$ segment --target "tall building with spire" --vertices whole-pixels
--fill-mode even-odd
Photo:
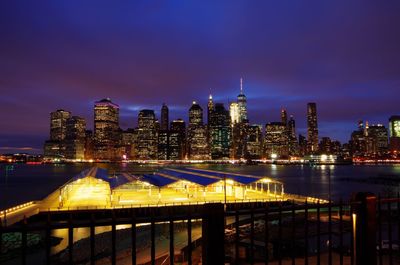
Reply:
[[[213,110],[214,110],[214,106],[213,99],[211,92],[211,88],[210,91],[210,92],[208,100],[207,109],[207,124],[211,123],[210,122],[211,115]]]
[[[160,129],[163,130],[168,130],[169,122],[169,111],[168,107],[164,102],[161,109],[161,122]]]
[[[318,152],[319,145],[318,134],[317,112],[316,104],[317,103],[308,103],[307,106],[307,135],[308,153],[310,154],[314,154]]]
[[[243,78],[241,78],[240,81],[240,93],[237,98],[237,102],[239,107],[239,121],[247,120],[247,99],[243,91]]]

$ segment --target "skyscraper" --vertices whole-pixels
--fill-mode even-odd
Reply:
[[[211,92],[209,95],[207,107],[207,124],[211,123],[210,122],[211,114],[214,109],[214,105],[213,100]]]
[[[237,102],[231,102],[230,105],[229,109],[231,122],[231,124],[233,127],[235,123],[236,124],[240,122],[240,118],[239,105]]]
[[[187,142],[188,146],[188,155],[189,159],[194,160],[205,160],[210,158],[209,153],[208,140],[207,131],[207,127],[203,123],[203,111],[199,104],[198,105],[194,100],[193,103],[189,110],[188,140]]]
[[[296,135],[296,128],[295,121],[293,115],[290,115],[290,118],[287,124],[288,135],[289,145],[289,155],[294,156],[298,155],[299,153],[299,148]]]
[[[316,103],[308,103],[307,106],[307,133],[308,153],[310,154],[314,154],[318,152],[319,141],[318,138],[318,133],[317,114]]]
[[[243,78],[241,78],[240,81],[240,93],[237,98],[237,101],[239,109],[239,121],[247,120],[247,100],[245,94],[244,96],[243,87]]]
[[[366,151],[368,155],[373,156],[382,156],[386,154],[388,150],[388,131],[386,127],[381,124],[377,124],[375,125],[368,126],[368,129],[366,135]]]
[[[186,150],[186,126],[185,122],[181,119],[176,119],[178,120],[173,120],[170,125],[170,134],[169,149],[170,159],[173,160],[182,160],[185,158]]]
[[[400,116],[391,116],[389,119],[389,127],[390,135],[389,133],[390,145],[390,151],[397,154],[400,153]]]
[[[211,147],[210,145],[212,159],[228,159],[230,155],[230,147],[231,133],[230,118],[229,111],[225,109],[224,105],[221,103],[217,103],[211,116],[210,124],[211,136]]]
[[[158,133],[158,138],[157,159],[160,160],[168,160],[169,158],[169,144],[170,144],[169,140],[170,135],[168,130],[159,130]]]
[[[289,148],[287,130],[286,125],[281,122],[272,122],[266,124],[265,129],[264,150],[264,154],[266,158],[273,158],[274,154],[280,158],[286,158],[289,153]]]
[[[50,117],[51,121],[50,122],[50,140],[53,141],[62,141],[65,139],[66,135],[66,129],[67,119],[69,119],[71,115],[71,112],[60,109],[54,112],[51,112]]]
[[[247,142],[246,150],[247,152],[245,157],[248,159],[260,159],[262,156],[262,148],[263,144],[262,133],[262,125],[259,125],[256,124],[248,126],[247,133]]]
[[[161,109],[161,124],[160,129],[163,130],[168,130],[169,122],[169,110],[166,104],[164,102]]]
[[[194,100],[191,107],[189,110],[189,126],[198,126],[203,125],[203,110],[199,104],[195,101]]]
[[[95,158],[105,160],[112,160],[116,158],[115,149],[118,143],[119,139],[119,106],[111,101],[111,99],[107,98],[99,101],[95,102],[94,109],[94,134],[95,154]]]
[[[152,160],[157,159],[157,150],[158,146],[157,142],[158,140],[155,115],[154,110],[144,109],[139,112],[138,119],[138,159],[145,160]]]
[[[71,112],[60,109],[50,113],[50,140],[46,141],[44,145],[44,154],[45,158],[52,159],[57,158],[61,158],[65,157],[65,150],[66,148],[65,141],[67,130],[67,120],[71,117]]]
[[[287,111],[284,109],[282,109],[281,112],[281,122],[285,125],[287,125],[288,120],[287,117]]]
[[[73,116],[67,119],[66,126],[66,150],[65,155],[66,153],[66,158],[71,159],[81,159],[81,160],[85,159],[85,148],[86,126],[86,121],[82,118],[77,116]]]

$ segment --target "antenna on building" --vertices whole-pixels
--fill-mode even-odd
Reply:
[[[243,79],[241,76],[240,81],[240,94],[243,94]]]
[[[209,95],[209,99],[212,99],[211,88],[208,90],[210,91]]]

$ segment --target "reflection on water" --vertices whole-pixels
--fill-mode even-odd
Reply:
[[[53,237],[62,238],[61,242],[57,245],[52,247],[51,252],[53,254],[55,254],[67,248],[68,246],[68,229],[54,229],[56,230],[52,230],[52,235]],[[80,228],[74,228],[73,231],[73,241],[74,243],[82,239],[86,238],[90,236],[90,228],[88,227],[84,227]],[[96,227],[95,228],[95,235],[100,234],[102,233],[111,231],[111,226],[98,226]],[[132,226],[128,225],[117,225],[116,228],[117,230],[129,228]]]

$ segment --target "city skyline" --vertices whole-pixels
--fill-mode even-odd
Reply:
[[[306,102],[318,103],[318,124],[320,137],[328,136],[347,143],[350,134],[357,126],[357,120],[368,120],[372,124],[381,123],[388,127],[388,118],[399,113],[397,101],[400,71],[400,37],[395,32],[400,19],[398,15],[399,3],[380,5],[367,1],[356,3],[336,2],[314,2],[311,6],[299,3],[262,3],[255,5],[246,1],[231,3],[130,3],[125,6],[100,3],[94,7],[91,3],[58,3],[44,2],[40,4],[1,3],[0,16],[3,41],[0,46],[1,63],[0,104],[0,153],[17,152],[41,152],[43,142],[48,136],[48,114],[56,109],[62,108],[86,119],[88,129],[93,127],[90,109],[94,101],[108,96],[120,105],[121,128],[136,127],[136,118],[140,109],[154,109],[158,118],[161,103],[165,102],[170,108],[170,120],[182,117],[187,121],[186,114],[192,100],[197,100],[205,110],[211,86],[214,102],[224,102],[226,109],[239,92],[239,78],[244,77],[244,90],[247,97],[248,113],[251,123],[262,124],[279,120],[281,107],[296,118],[297,133],[306,134]],[[227,7],[231,12],[224,12]]]

